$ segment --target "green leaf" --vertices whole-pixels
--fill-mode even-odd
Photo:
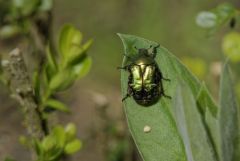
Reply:
[[[34,93],[36,98],[38,102],[41,100],[40,96],[41,94],[41,90],[40,92],[41,88],[41,84],[40,77],[38,71],[35,71],[33,74],[33,83]]]
[[[53,91],[62,91],[66,89],[71,86],[74,82],[76,78],[76,77],[73,73],[71,69],[66,69],[62,71],[59,71],[56,75],[55,74],[52,78],[49,84],[49,88]]]
[[[56,61],[56,60],[51,50],[51,49],[50,45],[48,45],[46,50],[47,52],[46,51],[47,57],[49,68],[47,68],[51,71],[48,71],[52,74],[51,75],[56,73],[57,69],[58,71],[58,67]]]
[[[45,102],[45,106],[50,107],[50,108],[64,112],[70,112],[69,108],[63,103],[55,99],[49,99]]]
[[[93,40],[91,40],[87,41],[84,45],[80,46],[81,49],[80,49],[78,54],[76,55],[72,55],[74,56],[70,57],[67,63],[67,66],[70,67],[81,63],[87,56],[87,55],[86,53],[89,48],[93,42]]]
[[[25,16],[29,15],[36,10],[39,4],[40,4],[40,0],[13,0],[13,4],[15,8],[16,7],[19,11],[20,9],[21,14]]]
[[[80,63],[62,70],[63,71],[59,71],[56,75],[55,74],[52,78],[49,84],[49,88],[54,91],[62,91],[68,88],[78,79],[83,77],[89,72],[92,62],[91,58],[87,56],[86,56],[84,60]]]
[[[232,62],[240,62],[240,33],[236,32],[231,32],[226,35],[225,36],[223,40],[222,46],[224,54],[227,55]]]
[[[43,158],[39,159],[40,161],[42,160],[46,161],[44,160],[51,161],[56,161],[57,158],[63,153],[63,149],[62,148],[64,147],[59,146],[59,141],[57,137],[51,133],[51,134],[45,137],[44,138],[42,141],[42,147],[44,151],[41,157]]]
[[[39,6],[39,10],[44,11],[48,11],[52,9],[53,4],[53,0],[41,0],[41,5]]]
[[[174,161],[179,161],[177,160],[186,161],[187,159],[185,153],[184,146],[179,134],[175,123],[170,111],[171,105],[171,101],[165,98],[161,98],[159,102],[147,108],[139,105],[131,98],[124,101],[124,105],[129,127],[134,140],[137,145],[138,149],[144,160],[149,161],[155,160]],[[179,64],[174,65],[175,62],[171,62],[172,57],[167,50],[161,47],[157,52],[158,52],[156,59],[157,63],[162,71],[164,77],[171,79],[171,91],[168,83],[164,82],[165,92],[170,96],[173,90],[176,85],[176,78],[174,78],[177,74],[174,68]],[[145,39],[138,37],[130,35],[118,34],[123,41],[124,49],[125,54],[130,57],[137,54],[137,52],[134,47],[141,48],[147,48],[151,45],[156,45],[157,43],[149,41]],[[128,74],[126,71],[122,71],[121,74],[122,96],[123,97],[125,96],[127,91],[128,85]],[[146,126],[150,126],[152,130],[148,133],[144,133],[143,129]],[[124,66],[129,63],[125,56],[122,66]],[[166,66],[171,66],[171,69],[170,69]]]
[[[60,51],[62,55],[62,61],[60,65],[61,68],[71,67],[78,64],[82,64],[80,63],[87,57],[86,52],[91,45],[93,41],[91,40],[87,41],[84,45],[81,45],[82,39],[82,33],[74,27],[70,25],[65,25],[61,31],[59,41],[59,45]]]
[[[82,142],[80,140],[76,139],[70,142],[65,146],[64,151],[66,154],[72,154],[80,150],[82,146]]]
[[[236,11],[236,10],[232,4],[228,3],[222,3],[212,10],[213,13],[216,14],[217,18],[217,25],[222,25],[232,18],[235,15]]]
[[[64,146],[66,141],[66,137],[64,129],[62,126],[58,125],[59,126],[56,126],[53,128],[52,135],[56,140],[58,147],[63,147]]]
[[[45,152],[49,152],[50,151],[55,147],[57,143],[55,138],[51,135],[44,137],[43,141],[42,142],[42,147]]]
[[[70,123],[66,126],[65,130],[66,136],[67,141],[69,141],[76,137],[76,132],[77,130],[75,124],[71,123]]]
[[[209,92],[205,84],[203,83],[200,90],[196,100],[197,100],[197,104],[198,108],[203,116],[203,118],[202,120],[209,137],[209,143],[210,141],[213,148],[213,151],[218,161],[219,159],[220,151],[220,147],[221,141],[219,131],[219,126],[218,115],[219,109],[215,102],[209,93]]]
[[[205,84],[206,83],[203,83],[197,97],[197,102],[201,109],[204,115],[204,112],[205,114],[207,109],[212,113],[210,114],[216,118],[217,116],[218,108],[215,102],[209,93],[209,92]]]
[[[34,139],[31,141],[33,142],[33,146],[35,151],[38,156],[42,155],[43,151],[42,144],[38,141],[40,140]]]
[[[79,79],[80,78],[84,77],[89,71],[91,67],[92,61],[92,59],[91,58],[87,56],[82,62],[72,67],[73,68],[72,71],[76,77],[77,78]]]
[[[225,161],[238,161],[239,159],[239,152],[240,151],[236,151],[237,148],[239,150],[239,137],[240,139],[239,130],[240,125],[239,122],[239,111],[235,97],[232,81],[231,81],[229,68],[227,63],[226,63],[223,68],[223,69],[220,82],[220,108],[219,115],[220,129],[221,141],[220,158]]]
[[[215,8],[209,11],[203,11],[198,14],[196,20],[197,25],[204,28],[210,29],[211,32],[214,32],[225,24],[225,23],[230,22],[233,17],[235,17],[238,11],[234,7],[234,6],[228,3],[222,3]]]
[[[76,28],[71,25],[65,25],[62,29],[60,35],[59,41],[59,45],[60,51],[63,57],[63,59],[68,59],[80,53],[81,53],[82,49],[80,45],[81,45],[82,39],[82,33],[76,29]]]
[[[186,161],[185,149],[180,135],[177,128],[173,115],[172,100],[164,97],[161,97],[159,101],[155,104],[149,107],[144,107],[136,103],[132,97],[124,100],[124,105],[129,127],[132,135],[142,156],[144,160],[149,161],[156,161],[160,160],[167,161]],[[186,82],[190,88],[192,92],[195,99],[197,98],[201,85],[197,79],[187,70],[185,66],[181,64],[177,58],[171,54],[168,50],[161,46],[157,50],[157,55],[155,59],[164,77],[170,79],[170,82],[163,81],[163,85],[166,94],[172,96],[175,92],[176,87],[179,79],[180,79]],[[156,46],[157,43],[138,37],[130,35],[119,34],[119,35],[123,42],[125,54],[130,57],[133,55],[137,54],[135,47],[140,48],[149,48],[150,44]],[[126,95],[128,86],[128,73],[122,70],[121,75],[122,93],[123,97]],[[143,129],[146,125],[150,126],[152,130],[148,133],[144,133]],[[125,57],[123,61],[123,66],[130,63],[126,57]]]
[[[205,127],[202,121],[202,117],[196,105],[196,102],[190,90],[185,83],[181,83],[181,79],[179,82],[180,82],[179,86],[177,86],[176,95],[174,99],[173,100],[173,107],[175,112],[175,116],[178,127],[179,130],[184,142],[188,161],[217,161],[217,157],[210,142],[208,135],[205,129]]]

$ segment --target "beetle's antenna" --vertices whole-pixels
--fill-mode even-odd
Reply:
[[[160,45],[159,43],[157,46],[153,47],[152,55],[154,59],[155,58],[157,53],[157,49]]]
[[[131,59],[132,59],[132,58],[124,53],[123,55],[128,58]]]
[[[147,50],[151,49],[152,47],[152,45],[150,45],[150,46]]]
[[[123,55],[129,59],[130,59],[131,62],[133,62],[133,58],[132,58],[124,53]]]

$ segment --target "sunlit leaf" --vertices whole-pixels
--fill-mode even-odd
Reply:
[[[45,152],[48,152],[54,148],[57,144],[56,139],[51,135],[44,137],[43,141],[42,142],[42,147]]]
[[[71,86],[74,82],[76,77],[73,75],[72,70],[68,69],[66,69],[60,72],[55,75],[54,75],[49,84],[49,88],[53,91],[61,91],[66,89]]]
[[[82,62],[74,66],[73,67],[73,71],[74,75],[78,78],[81,78],[85,76],[89,71],[91,67],[92,62],[91,58],[87,56]]]
[[[59,41],[59,45],[60,51],[64,59],[68,59],[68,58],[78,54],[81,53],[82,49],[80,45],[81,45],[82,39],[82,33],[76,29],[76,28],[71,25],[65,25],[62,29],[60,35]]]
[[[66,137],[64,129],[62,126],[59,125],[54,127],[52,132],[52,136],[56,139],[58,147],[63,147],[64,146],[66,141]]]
[[[76,139],[70,142],[65,146],[64,151],[66,154],[72,154],[80,150],[82,146],[82,144],[80,140]]]
[[[93,40],[90,40],[88,41],[83,45],[80,47],[82,49],[78,51],[81,53],[78,53],[78,54],[71,57],[69,59],[67,63],[68,68],[69,67],[73,66],[77,64],[80,64],[86,57],[87,56],[86,53],[89,48],[93,42]]]
[[[222,46],[224,54],[228,56],[231,61],[236,62],[240,62],[240,33],[236,32],[231,32],[226,35],[225,36],[223,40]]]
[[[75,124],[71,123],[69,123],[66,127],[65,129],[66,135],[67,140],[70,141],[72,139],[76,136],[76,132],[77,130]]]

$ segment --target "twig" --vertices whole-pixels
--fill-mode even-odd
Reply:
[[[24,113],[24,123],[27,129],[28,135],[33,138],[40,139],[44,136],[44,133],[41,126],[42,125],[40,116],[39,115],[38,106],[36,103],[34,95],[34,91],[31,85],[31,84],[27,71],[24,61],[19,49],[14,49],[10,54],[9,53],[10,57],[9,61],[6,60],[2,62],[4,72],[6,75],[9,81],[9,86],[12,92],[12,96],[16,99],[17,99],[21,106],[22,106],[22,110]]]

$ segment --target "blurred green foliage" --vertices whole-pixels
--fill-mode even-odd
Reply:
[[[184,57],[180,60],[182,60],[183,64],[185,64],[191,71],[192,72],[199,78],[203,80],[206,74],[207,70],[207,65],[205,61],[200,58],[192,58],[188,57]]]
[[[69,155],[76,152],[81,149],[82,143],[80,140],[76,138],[76,128],[74,124],[71,123],[67,125],[65,129],[60,125],[55,126],[52,130],[48,136],[44,137],[44,139],[40,141],[35,139],[34,143],[38,158],[37,161],[55,161],[59,160],[62,156],[66,154]]]
[[[48,12],[52,10],[53,0],[11,0],[7,1],[3,0],[0,0],[0,38],[3,39],[11,38],[19,34],[28,34],[32,24],[31,23],[31,18],[36,17],[44,13],[44,12]]]
[[[85,76],[89,72],[91,65],[91,58],[87,55],[87,51],[92,44],[92,40],[87,41],[86,43],[82,44],[83,35],[77,28],[72,25],[65,25],[62,29],[59,35],[59,41],[56,49],[53,41],[49,35],[51,19],[52,0],[13,0],[8,2],[0,1],[0,17],[3,18],[0,23],[0,38],[2,39],[15,38],[16,35],[26,36],[29,40],[30,46],[35,46],[34,50],[42,52],[35,52],[44,60],[43,63],[39,62],[39,66],[34,65],[36,69],[34,73],[30,73],[32,76],[32,85],[34,89],[33,95],[37,108],[37,112],[40,118],[43,132],[46,136],[42,138],[27,138],[29,139],[20,138],[21,143],[28,144],[28,148],[32,148],[32,140],[34,140],[35,150],[39,161],[56,161],[66,154],[69,155],[74,153],[81,149],[82,144],[80,140],[76,138],[76,127],[72,124],[68,125],[65,130],[60,126],[54,126],[53,129],[49,129],[48,124],[49,114],[56,110],[64,112],[70,112],[70,109],[62,102],[58,100],[55,96],[58,92],[61,92],[71,87],[75,81]],[[2,64],[0,69],[1,81],[2,79]],[[35,41],[30,41],[32,37]],[[4,65],[4,60],[0,62]],[[26,143],[26,140],[30,140],[30,142]],[[8,86],[11,84],[4,83]],[[44,27],[43,23],[47,23]]]
[[[91,66],[91,59],[86,53],[92,42],[92,39],[82,45],[82,33],[75,28],[71,25],[65,25],[60,33],[59,40],[58,51],[61,53],[55,53],[49,45],[46,50],[47,50],[47,62],[44,66],[44,69],[39,71],[38,69],[33,76],[33,82],[36,95],[42,108],[42,111],[47,113],[52,110],[57,110],[65,112],[69,112],[69,109],[61,102],[53,98],[53,95],[58,92],[63,91],[67,89],[74,84],[77,79],[81,78],[86,75],[89,71]]]
[[[217,31],[221,32],[218,30],[227,24],[230,29],[235,29],[235,31],[231,31],[225,32],[223,37],[222,39],[222,43],[221,45],[223,54],[231,61],[231,65],[234,67],[233,70],[236,74],[240,72],[240,68],[238,67],[240,62],[240,34],[238,30],[237,29],[240,17],[240,9],[233,5],[229,3],[223,3],[218,5],[214,8],[207,11],[200,12],[196,18],[196,20],[197,24],[201,27],[206,28],[209,33],[217,35],[219,33],[215,32]],[[240,94],[238,91],[238,84],[240,83],[236,83],[235,88],[236,86],[238,97],[239,98],[240,98]],[[236,82],[240,82],[240,78],[237,74],[235,78]]]
[[[238,32],[231,32],[229,33],[228,33],[224,36],[222,46],[223,51],[226,56],[230,58],[229,59],[233,62],[237,63],[238,62],[239,64],[240,60],[240,33]]]
[[[224,24],[229,23],[230,23],[232,19],[235,19],[238,15],[239,17],[239,10],[236,9],[232,4],[228,3],[223,3],[212,9],[208,11],[203,11],[199,13],[196,19],[197,24],[202,27],[210,29],[211,34],[212,33],[216,31],[224,25]]]

